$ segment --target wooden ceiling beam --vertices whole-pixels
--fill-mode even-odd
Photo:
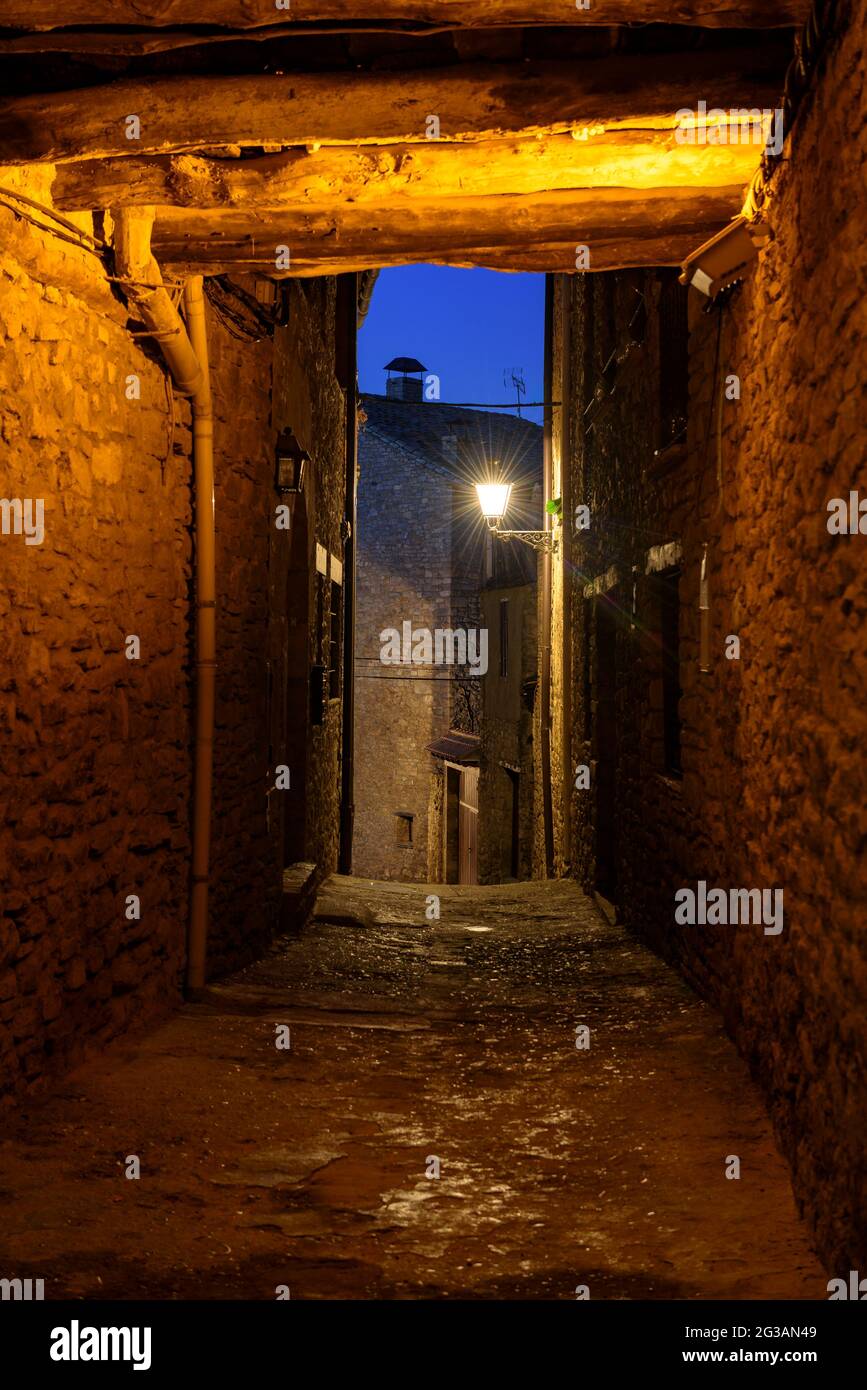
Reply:
[[[333,268],[356,269],[423,261],[465,265],[479,247],[505,267],[518,269],[537,264],[539,249],[559,247],[560,263],[548,269],[576,270],[576,248],[589,246],[589,269],[612,268],[597,262],[595,248],[604,247],[607,260],[622,254],[633,265],[636,243],[648,242],[646,264],[655,264],[661,244],[687,242],[692,248],[728,222],[740,210],[742,186],[700,191],[688,188],[654,189],[643,193],[617,188],[544,193],[532,199],[520,196],[394,202],[388,205],[311,209],[205,211],[157,207],[152,245],[158,262],[193,267],[254,268],[279,275],[282,248],[289,247],[289,274],[339,273]]]
[[[714,28],[745,27],[766,28],[802,23],[808,15],[811,0],[592,0],[589,9],[577,9],[574,0],[366,0],[292,0],[291,10],[279,10],[266,0],[254,5],[248,0],[211,0],[205,9],[199,0],[137,0],[128,12],[120,13],[114,0],[0,0],[0,25],[30,30],[54,30],[65,26],[116,25],[120,19],[137,26],[206,25],[242,30],[263,28],[290,17],[296,23],[332,22],[343,26],[354,22],[377,21],[476,28],[510,25],[550,25],[685,24]]]
[[[504,247],[468,246],[441,252],[435,256],[411,251],[380,256],[298,258],[293,264],[291,275],[281,276],[269,261],[239,254],[230,258],[164,261],[161,266],[168,274],[181,278],[190,274],[209,276],[256,273],[273,278],[308,278],[391,268],[412,264],[436,264],[462,268],[482,268],[513,273],[575,273],[574,242],[524,247]],[[594,242],[590,273],[639,267],[679,266],[696,248],[697,236],[686,234]]]
[[[0,163],[62,162],[83,158],[123,157],[267,145],[376,144],[429,143],[429,116],[438,117],[440,141],[498,138],[518,133],[543,135],[602,124],[608,129],[668,125],[677,109],[694,107],[699,97],[720,108],[775,105],[785,64],[779,43],[771,40],[757,49],[615,55],[582,61],[476,65],[386,73],[310,73],[245,77],[186,77],[112,83],[100,88],[35,94],[5,100],[0,116]],[[127,138],[130,116],[139,119],[138,138]]]
[[[687,187],[696,190],[746,185],[759,165],[760,147],[744,143],[717,145],[676,143],[670,130],[620,130],[576,141],[569,135],[472,143],[406,144],[358,148],[329,146],[308,154],[303,150],[245,160],[210,159],[192,155],[82,161],[56,165],[51,197],[59,211],[89,211],[111,206],[160,205],[193,208],[299,208],[315,204],[335,207],[355,203],[382,203],[391,199],[473,198],[509,194],[535,195],[547,191],[612,187],[634,188]]]

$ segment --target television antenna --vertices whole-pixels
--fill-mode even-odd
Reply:
[[[516,393],[516,408],[518,417],[521,418],[521,397],[526,394],[526,387],[523,367],[517,368],[505,368],[503,374],[504,387],[508,390],[510,382]]]

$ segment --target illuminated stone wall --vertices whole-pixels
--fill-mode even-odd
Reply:
[[[45,504],[41,544],[13,532],[0,535],[0,600],[4,637],[0,685],[0,864],[0,1069],[4,1091],[15,1092],[179,1002],[184,967],[189,881],[193,668],[191,435],[189,402],[171,392],[159,352],[151,340],[131,337],[125,308],[91,255],[39,232],[0,209],[4,247],[0,270],[0,448],[4,499]],[[334,291],[318,282],[290,288],[289,321],[272,340],[238,342],[207,308],[215,411],[218,638],[209,973],[212,977],[253,957],[269,940],[278,922],[286,817],[298,811],[266,794],[286,745],[288,652],[285,629],[289,536],[275,529],[274,442],[277,429],[292,423],[315,458],[307,486],[309,566],[317,540],[342,557],[343,399],[334,376]],[[340,722],[339,699],[321,729],[301,729],[307,793],[304,847],[325,872],[336,867]],[[317,643],[315,589],[310,586],[309,649],[298,657],[304,680]],[[140,640],[139,658],[126,659],[130,636]]]
[[[829,502],[863,486],[867,322],[863,251],[867,230],[863,183],[867,139],[863,31],[853,27],[829,53],[826,71],[795,129],[791,158],[777,173],[768,215],[772,238],[744,285],[720,312],[704,313],[707,302],[692,293],[689,347],[689,422],[685,449],[655,457],[660,409],[659,370],[667,344],[659,319],[661,277],[650,271],[639,277],[648,315],[644,341],[625,355],[591,411],[593,431],[573,437],[572,492],[593,509],[573,602],[573,762],[591,765],[593,786],[574,796],[572,840],[558,850],[589,889],[598,883],[601,837],[598,790],[613,752],[599,730],[612,715],[615,723],[616,901],[620,918],[671,958],[719,1009],[765,1091],[780,1143],[793,1168],[796,1194],[835,1275],[867,1260],[867,1220],[863,1205],[866,1122],[860,1103],[867,1030],[865,775],[865,536],[829,534]],[[573,422],[577,425],[614,349],[626,346],[637,281],[627,274],[578,279],[573,287]],[[660,628],[655,578],[647,573],[651,549],[673,541],[682,546],[679,639],[683,777],[672,776],[664,767]],[[783,889],[784,930],[766,935],[763,925],[678,925],[674,893],[701,880],[710,887]],[[591,619],[584,586],[594,580],[614,616],[615,671],[602,687],[598,616]],[[706,542],[710,599],[708,671],[700,670],[699,575]],[[717,436],[714,381],[728,388]]]

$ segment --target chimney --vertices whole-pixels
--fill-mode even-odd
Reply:
[[[387,374],[386,393],[388,399],[415,402],[423,402],[423,386],[422,375],[428,369],[416,359],[407,357],[396,357],[386,367]],[[393,376],[392,372],[399,373]]]

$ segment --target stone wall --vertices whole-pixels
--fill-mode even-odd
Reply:
[[[0,863],[0,1074],[9,1095],[79,1061],[85,1052],[179,1002],[185,960],[189,881],[193,666],[191,421],[189,403],[173,394],[157,346],[131,334],[126,308],[93,255],[38,231],[3,208],[0,274],[0,470],[3,498],[44,502],[44,540],[31,546],[14,533],[0,535],[0,604],[6,637],[0,680]],[[275,763],[286,761],[288,662],[285,617],[295,575],[289,578],[288,534],[275,528],[274,439],[286,422],[295,425],[314,457],[305,505],[311,509],[304,561],[313,569],[316,539],[340,558],[344,476],[343,399],[334,374],[334,288],[318,282],[289,288],[288,325],[274,339],[238,342],[207,306],[215,413],[218,616],[218,659],[209,976],[246,962],[264,946],[277,925],[288,805],[267,795]],[[339,699],[321,727],[302,739],[306,768],[305,848],[328,871],[336,866],[340,722]],[[317,643],[315,585],[309,585],[310,651]],[[130,637],[139,638],[140,656],[126,659]],[[301,656],[306,714],[307,650]]]
[[[471,673],[482,666],[486,641],[490,663],[495,635],[484,630],[481,599],[482,584],[526,584],[535,576],[535,556],[518,542],[493,542],[475,505],[474,484],[500,458],[513,489],[508,522],[514,527],[537,527],[541,508],[541,429],[517,417],[426,402],[398,406],[372,394],[365,399],[370,418],[359,438],[358,577],[354,872],[375,877],[452,882],[455,850],[444,843],[450,833],[449,776],[427,749],[451,730],[478,739],[482,729],[482,676]],[[382,665],[380,635],[386,628],[400,630],[405,620],[415,629],[449,629],[465,635],[474,665]],[[412,818],[412,841],[408,843],[401,811]]]
[[[342,646],[336,658],[338,675],[330,689],[321,723],[310,724],[308,670],[329,663],[330,596],[332,579],[337,583],[337,603],[342,627],[345,493],[345,393],[336,380],[337,283],[334,277],[287,282],[286,326],[277,330],[275,341],[274,427],[278,432],[290,427],[311,457],[302,495],[293,502],[293,529],[287,551],[286,532],[271,530],[273,661],[271,677],[276,721],[274,760],[291,766],[293,790],[272,800],[272,814],[280,817],[286,834],[293,818],[302,817],[304,833],[286,835],[286,863],[295,857],[317,863],[319,874],[333,873],[338,868],[343,680],[345,664]],[[286,699],[289,681],[300,680],[304,687]],[[288,610],[290,634],[288,646],[282,635]],[[297,620],[306,603],[306,623]]]
[[[178,1000],[187,911],[189,854],[191,493],[188,440],[155,349],[129,336],[125,309],[108,287],[94,257],[39,232],[0,209],[4,247],[0,273],[2,496],[44,499],[45,533],[42,544],[27,546],[20,535],[0,535],[0,601],[5,639],[0,679],[3,756],[0,760],[0,845],[3,887],[0,905],[0,1072],[4,1091],[14,1091],[80,1059],[87,1043],[99,1044]],[[140,638],[140,659],[125,657],[129,636]]]
[[[401,631],[403,621],[432,630],[451,625],[452,481],[439,470],[419,464],[399,444],[368,429],[360,435],[359,457],[358,548],[356,645],[355,818],[352,872],[374,878],[424,882],[428,877],[429,806],[433,760],[426,746],[447,731],[450,723],[452,672],[444,667],[383,665],[380,660],[380,633],[388,627]],[[407,836],[400,812],[412,817],[411,840]]]
[[[270,938],[276,922],[280,885],[280,846],[266,817],[267,749],[260,732],[267,725],[269,692],[266,635],[268,630],[270,550],[284,535],[274,532],[274,433],[271,422],[273,339],[257,342],[232,338],[209,307],[208,326],[214,408],[217,611],[217,693],[215,733],[208,973],[211,978],[253,958]],[[190,405],[183,403],[185,418]]]
[[[500,883],[515,877],[522,879],[532,876],[533,741],[532,732],[533,694],[537,663],[536,587],[529,584],[511,587],[487,589],[482,593],[482,621],[489,634],[489,669],[482,682],[482,701],[479,800],[478,860],[480,883]],[[507,671],[504,677],[500,670],[500,604],[506,601],[509,627]],[[517,795],[518,845],[517,875],[513,875],[512,850],[514,799]]]
[[[798,120],[767,211],[772,239],[738,292],[712,313],[693,291],[690,306],[688,426],[685,441],[659,454],[660,378],[669,346],[659,315],[664,275],[582,277],[571,284],[572,431],[595,392],[590,435],[573,433],[570,480],[574,498],[592,506],[592,530],[580,538],[580,576],[573,589],[571,757],[592,766],[592,789],[574,794],[571,838],[558,851],[589,888],[611,886],[620,917],[671,959],[716,1004],[763,1087],[783,1150],[792,1165],[796,1194],[834,1275],[867,1262],[867,1214],[864,1207],[864,1057],[867,1050],[867,974],[863,930],[867,896],[865,727],[867,599],[864,536],[828,534],[828,502],[863,484],[867,318],[863,248],[867,233],[863,180],[867,159],[863,2],[850,29],[828,51],[825,70]],[[783,888],[785,923],[780,935],[765,934],[762,925],[678,926],[673,893],[704,879],[710,887]],[[663,662],[676,644],[680,670],[681,776],[665,761]],[[660,618],[664,582],[652,564],[680,570],[678,642],[667,641]],[[709,578],[708,660],[701,663],[699,584],[705,545]],[[635,328],[636,291],[645,297],[643,340],[629,346]],[[605,799],[613,789],[616,819],[612,833]],[[740,659],[728,659],[733,635],[740,640]],[[683,552],[656,552],[673,541]]]

